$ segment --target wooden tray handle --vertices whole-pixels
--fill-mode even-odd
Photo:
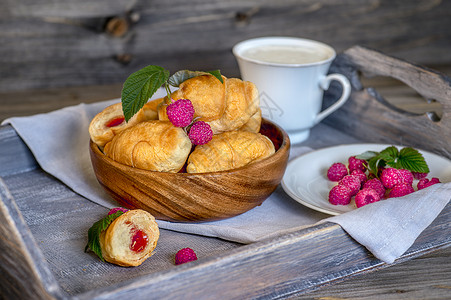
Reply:
[[[382,53],[359,46],[355,46],[338,55],[331,67],[330,73],[342,73],[351,81],[352,91],[350,98],[343,107],[325,119],[324,123],[332,125],[337,128],[366,142],[383,143],[390,143],[418,148],[431,151],[451,159],[451,79],[445,75],[433,70],[382,54]],[[373,88],[364,88],[360,81],[360,72],[367,76],[381,76],[390,77],[403,82],[427,99],[435,100],[441,103],[443,111],[442,117],[438,120],[435,113],[427,113],[420,115],[407,112],[397,108],[389,103]],[[324,106],[329,106],[340,93],[336,85],[325,93]]]

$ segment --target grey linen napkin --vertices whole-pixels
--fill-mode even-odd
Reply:
[[[319,222],[330,221],[340,224],[352,237],[367,248],[378,258],[388,263],[392,262],[406,251],[422,231],[435,219],[451,198],[451,183],[437,185],[401,198],[386,200],[331,218],[322,213],[314,211],[299,204],[290,198],[280,186],[263,204],[239,216],[221,221],[198,223],[182,223],[158,221],[160,228],[189,233],[220,238],[241,243],[251,243],[296,230]],[[98,204],[108,208],[118,206],[102,189],[95,176],[90,160],[88,147],[89,143],[88,127],[92,118],[106,106],[119,102],[118,99],[91,104],[80,104],[48,113],[25,117],[16,117],[5,120],[2,124],[11,124],[30,149],[43,170],[57,178],[77,193]],[[290,159],[311,151],[309,147],[293,147],[290,155]],[[164,96],[164,91],[160,90],[153,96],[156,98]]]

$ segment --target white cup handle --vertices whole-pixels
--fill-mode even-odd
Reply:
[[[349,80],[343,75],[339,74],[331,74],[324,77],[320,80],[320,87],[325,90],[328,89],[331,81],[334,80],[338,81],[342,86],[343,89],[341,97],[332,105],[323,111],[318,114],[315,119],[314,124],[316,124],[320,122],[326,117],[333,112],[339,108],[347,101],[349,97],[351,92],[351,88]]]

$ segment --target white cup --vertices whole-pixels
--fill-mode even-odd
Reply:
[[[239,66],[242,79],[254,83],[259,90],[262,115],[280,125],[288,134],[292,144],[297,144],[307,139],[311,128],[317,124],[327,116],[342,106],[348,100],[351,90],[350,83],[346,77],[340,74],[327,74],[330,66],[336,55],[333,48],[321,42],[306,39],[290,37],[263,37],[243,41],[232,47]],[[342,95],[335,103],[323,111],[321,111],[324,90],[328,90],[331,80],[337,80],[343,87]]]

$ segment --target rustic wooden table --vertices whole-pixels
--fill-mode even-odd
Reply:
[[[451,246],[434,252],[375,272],[354,276],[349,279],[326,286],[318,290],[296,297],[296,299],[371,299],[375,298],[390,299],[451,299]],[[75,87],[60,89],[20,92],[0,93],[0,121],[13,116],[22,116],[51,111],[59,108],[84,102],[89,103],[120,97],[121,84],[106,86]],[[395,105],[414,112],[420,112],[433,109],[440,113],[440,106],[434,103],[426,105],[423,101],[412,94],[412,90],[394,81],[387,80],[377,81],[370,82],[376,85],[387,99],[391,99]],[[445,69],[445,73],[449,74],[449,69]]]

